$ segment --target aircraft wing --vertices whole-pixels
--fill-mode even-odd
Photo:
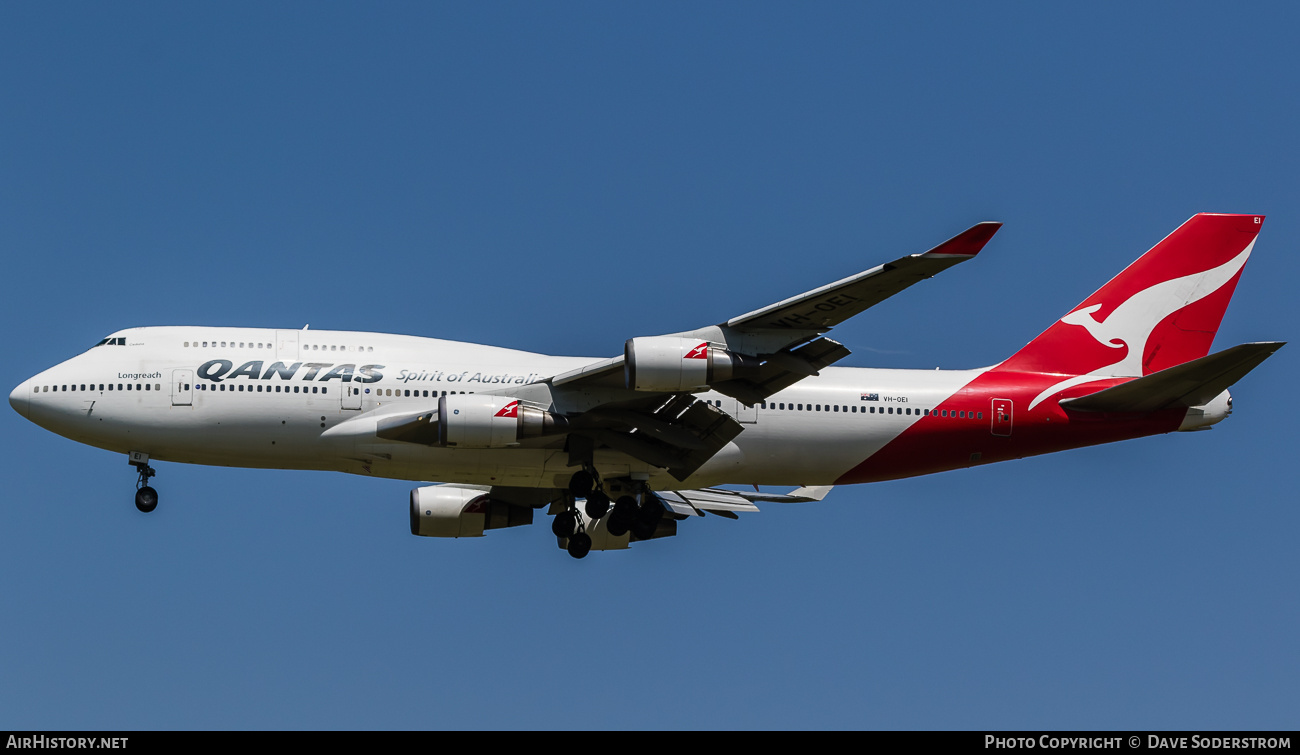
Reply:
[[[756,360],[747,375],[709,386],[751,406],[852,353],[840,343],[820,336],[836,325],[919,282],[975,256],[1001,227],[1001,222],[982,222],[925,252],[904,257],[739,316],[718,325],[672,335],[709,341]],[[553,386],[624,387],[625,355],[605,359],[555,376],[549,381]]]
[[[824,331],[921,281],[975,256],[1002,225],[996,222],[981,222],[924,253],[909,255],[729,320],[725,326],[744,329],[812,329]]]
[[[687,332],[629,339],[622,355],[596,361],[520,390],[518,386],[500,391],[560,414],[566,424],[565,446],[571,467],[590,463],[597,448],[610,448],[667,471],[678,480],[685,480],[743,431],[744,425],[711,403],[698,400],[694,394],[711,389],[752,406],[851,354],[847,347],[823,335],[834,326],[926,278],[976,256],[1002,225],[984,221],[923,253],[909,255],[717,324]],[[384,431],[406,433],[408,429],[393,427]]]

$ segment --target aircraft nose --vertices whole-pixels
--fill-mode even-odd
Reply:
[[[28,408],[29,402],[27,386],[29,385],[25,382],[14,389],[9,396],[9,401],[14,410],[24,417],[28,417]]]

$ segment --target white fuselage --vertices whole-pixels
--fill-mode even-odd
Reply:
[[[383,440],[364,430],[377,417],[436,409],[438,395],[463,392],[503,394],[597,360],[589,358],[560,357],[422,337],[357,332],[196,327],[152,327],[123,330],[95,347],[24,382],[10,396],[16,409],[37,424],[71,439],[116,452],[141,451],[158,460],[225,466],[326,470],[399,479],[529,487],[564,487],[574,471],[561,440],[538,438],[505,449],[459,449]],[[745,430],[684,482],[618,451],[598,449],[595,464],[605,478],[643,472],[657,489],[681,489],[732,483],[779,485],[829,485],[916,422],[924,409],[936,407],[982,372],[828,368],[750,408],[713,391],[696,394],[739,420]]]

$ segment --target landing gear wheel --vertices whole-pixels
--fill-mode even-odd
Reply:
[[[576,513],[572,510],[565,510],[555,515],[552,525],[553,534],[561,538],[573,536],[578,524],[578,518]]]
[[[606,528],[611,535],[619,537],[627,533],[635,521],[637,509],[635,499],[630,496],[623,496],[615,503],[606,523]]]
[[[595,483],[595,478],[591,473],[585,470],[580,470],[572,475],[569,485],[569,491],[576,497],[585,497],[593,490]]]
[[[156,508],[158,501],[158,495],[156,490],[147,484],[150,478],[156,475],[156,471],[147,464],[147,456],[132,452],[130,464],[137,469],[138,477],[136,485],[137,489],[135,500],[135,504],[138,510],[144,513],[149,513]]]
[[[580,559],[584,558],[591,550],[592,542],[591,537],[584,532],[579,532],[570,536],[568,539],[567,551],[573,558]]]
[[[135,496],[135,505],[140,512],[147,513],[151,512],[156,508],[158,501],[158,496],[156,490],[149,486],[145,486],[138,489]]]
[[[631,527],[634,536],[639,540],[648,540],[652,538],[664,513],[662,506],[654,502],[647,502],[636,514],[636,518]]]
[[[599,519],[605,515],[610,509],[610,500],[607,494],[600,490],[593,490],[587,496],[585,506],[585,512],[592,521]]]

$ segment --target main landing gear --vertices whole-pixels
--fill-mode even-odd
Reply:
[[[615,503],[606,524],[606,528],[612,536],[618,537],[630,532],[639,540],[647,540],[652,538],[665,513],[663,507],[647,495],[642,495],[643,501],[639,506],[634,496],[627,495],[619,498]]]
[[[591,521],[598,519],[608,511],[609,497],[597,487],[598,477],[593,468],[585,468],[573,474],[570,481],[569,488],[568,507],[556,515],[552,523],[552,532],[558,537],[567,539],[567,551],[573,557],[579,559],[584,558],[591,550],[592,540],[576,510],[576,498],[586,498],[585,512]]]
[[[665,514],[664,508],[649,495],[642,482],[632,491],[637,494],[621,495],[613,504],[593,466],[584,468],[571,476],[567,509],[556,515],[552,524],[553,535],[568,539],[567,551],[575,558],[585,558],[592,546],[592,541],[576,509],[576,499],[585,498],[584,511],[589,521],[594,523],[609,514],[604,526],[611,536],[620,537],[630,532],[637,540],[648,540],[652,538]]]
[[[156,490],[148,484],[149,479],[156,475],[156,471],[148,464],[148,455],[140,452],[131,452],[129,456],[129,463],[137,468],[138,476],[136,487],[135,504],[138,510],[144,513],[152,512],[158,504],[158,495]]]

